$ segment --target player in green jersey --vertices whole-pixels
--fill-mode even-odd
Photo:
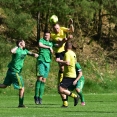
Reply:
[[[73,85],[71,87],[67,88],[72,91],[75,89],[79,96],[81,100],[81,105],[84,106],[85,104],[84,96],[83,95],[82,91],[84,84],[85,81],[82,71],[80,64],[77,62],[75,65],[76,72],[76,76],[77,76],[74,82],[73,81]]]
[[[37,60],[37,79],[35,85],[35,94],[34,98],[35,104],[42,104],[42,98],[44,93],[45,83],[49,73],[50,68],[51,56],[52,52],[53,54],[53,48],[52,50],[53,44],[53,43],[49,41],[50,39],[50,33],[49,31],[45,31],[44,33],[44,37],[39,40],[39,56]]]
[[[23,66],[24,60],[26,55],[30,55],[33,56],[38,57],[38,54],[33,53],[29,51],[26,49],[25,48],[25,41],[23,40],[18,40],[16,43],[17,46],[12,49],[11,50],[12,55],[12,59],[10,63],[8,65],[8,70],[5,78],[3,84],[0,84],[0,88],[6,88],[6,87],[11,85],[12,83],[14,87],[14,88],[19,90],[19,106],[17,107],[25,107],[24,103],[23,105],[24,97],[24,84],[23,79],[20,73],[21,73],[22,68]]]

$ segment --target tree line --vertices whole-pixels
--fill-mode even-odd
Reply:
[[[52,28],[49,22],[49,17],[54,14],[58,16],[60,25],[68,26],[68,22],[69,18],[73,18],[75,30],[74,34],[75,36],[86,37],[93,37],[99,41],[101,41],[105,38],[108,43],[110,43],[111,39],[115,39],[113,40],[116,41],[117,33],[116,35],[117,29],[117,25],[116,27],[117,19],[117,1],[115,0],[0,0],[0,32],[2,36],[7,36],[8,38],[15,39],[21,38],[26,39],[35,38],[38,40],[40,37],[40,32],[48,28]],[[6,30],[3,30],[3,26],[4,28]]]

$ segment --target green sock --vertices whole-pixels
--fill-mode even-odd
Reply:
[[[41,100],[44,93],[45,83],[43,82],[41,82],[40,87],[39,94],[39,98],[40,96]]]
[[[35,84],[35,96],[38,97],[39,96],[39,92],[41,81],[37,80]]]
[[[19,105],[23,105],[24,97],[25,96],[21,97],[19,95]]]
[[[80,95],[81,102],[85,102],[84,99],[84,97],[82,91],[80,92],[78,92],[79,97]]]

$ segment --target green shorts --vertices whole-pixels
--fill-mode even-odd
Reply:
[[[80,89],[82,91],[84,84],[84,80],[82,79],[83,80],[79,80],[77,83],[76,88]]]
[[[84,79],[80,79],[75,86],[73,85],[68,88],[68,89],[72,91],[77,88],[81,90],[82,91],[84,84]]]
[[[20,89],[24,87],[24,84],[22,76],[18,73],[8,70],[4,81],[3,84],[9,86],[12,84],[13,84],[15,90],[16,89]]]
[[[42,76],[43,78],[47,78],[49,73],[50,67],[50,63],[45,62],[41,61],[37,61],[37,76]]]

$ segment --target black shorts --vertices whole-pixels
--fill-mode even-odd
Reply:
[[[61,83],[60,82],[60,86],[67,89],[72,85],[73,85],[73,83],[76,78],[74,78],[64,77]]]
[[[65,53],[65,51],[59,53],[55,53],[56,58],[61,58],[59,59],[63,60]]]

